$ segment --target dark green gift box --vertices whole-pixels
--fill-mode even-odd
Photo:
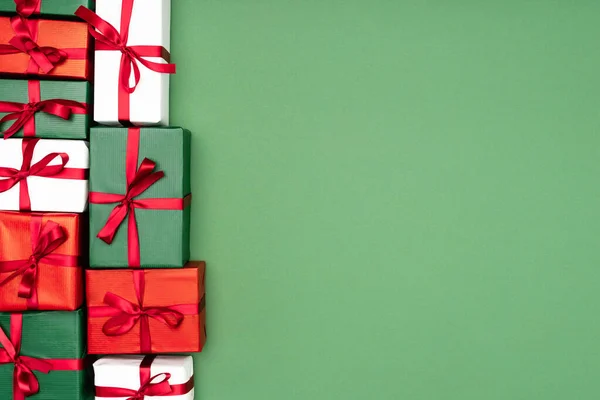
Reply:
[[[44,360],[72,360],[83,359],[85,355],[85,326],[83,312],[81,309],[73,312],[54,311],[50,312],[29,312],[22,314],[22,328],[20,356],[26,356]],[[38,393],[29,398],[37,400],[73,400],[92,399],[92,394],[87,386],[88,382],[86,370],[53,370],[46,374],[34,370],[34,374],[41,386]],[[13,399],[13,372],[15,368],[13,363],[0,364],[0,399]],[[0,328],[13,343],[16,339],[11,337],[11,313],[0,313]]]
[[[28,3],[32,3],[33,16],[38,15],[45,17],[68,17],[75,18],[74,14],[78,7],[82,5],[94,10],[95,1],[91,0],[39,0],[35,1],[29,0]],[[0,12],[15,14],[17,11],[17,6],[14,0],[0,0]],[[25,1],[21,0],[20,3],[25,3]]]
[[[131,238],[129,234],[131,211],[117,224],[116,233],[110,245],[97,237],[107,223],[109,216],[120,204],[125,210],[130,209],[119,200],[125,197],[127,189],[126,167],[137,169],[145,158],[157,163],[154,172],[160,171],[164,172],[164,176],[134,198],[138,205],[135,209],[135,217],[139,240],[139,266],[147,268],[182,268],[189,258],[190,206],[190,132],[181,128],[119,128],[97,127],[90,130],[90,204],[89,208],[90,222],[90,268],[121,268],[135,265],[131,263]],[[179,209],[157,209],[153,206],[144,206],[143,202],[165,201],[180,202]],[[101,198],[112,198],[115,200],[107,204],[102,204]],[[125,162],[129,156],[130,163]]]
[[[55,115],[41,111],[36,112],[33,117],[33,124],[25,127],[28,131],[28,137],[32,134],[31,130],[32,126],[36,137],[60,139],[86,139],[89,127],[91,104],[91,86],[88,82],[65,81],[37,81],[0,79],[0,118],[10,114],[18,113],[10,109],[16,106],[5,102],[16,103],[23,105],[31,104],[31,99],[39,98],[40,101],[65,100],[78,103],[87,107],[87,112],[81,111],[81,107],[77,107],[67,120]],[[10,129],[16,120],[14,119],[3,123],[0,127],[2,134]],[[22,128],[12,137],[23,137],[24,129]]]

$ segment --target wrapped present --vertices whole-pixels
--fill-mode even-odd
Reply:
[[[6,212],[0,212],[0,311],[45,310],[75,310],[83,304],[83,282],[80,234],[80,214],[49,214]]]
[[[97,122],[106,125],[126,124],[129,122],[135,125],[168,125],[169,117],[169,74],[175,73],[175,65],[170,63],[170,16],[171,0],[98,0],[96,6],[96,14],[84,7],[79,8],[75,14],[97,29],[91,34],[96,38],[95,57],[95,72],[94,117]]]
[[[88,107],[91,91],[89,82],[63,81],[12,80],[0,79],[0,125],[0,134],[6,139],[13,137],[30,137],[76,139],[86,139],[89,126],[88,121]]]
[[[151,268],[182,267],[189,259],[190,199],[190,132],[179,128],[91,128],[91,156],[92,164],[90,180],[90,268],[146,267]]]
[[[76,21],[28,19],[17,16],[11,17],[0,17],[0,73],[37,76],[65,77],[79,79],[88,79],[91,71],[90,48],[90,36],[86,23]]]
[[[201,351],[206,338],[205,329],[204,284],[205,266],[204,262],[191,262],[183,269],[156,269],[86,270],[86,298],[88,310],[88,350],[90,354],[146,354],[196,352]]]
[[[88,188],[89,152],[87,141],[55,140],[32,138],[34,139],[16,139],[0,140],[0,210],[59,212],[84,212],[87,206]]]
[[[63,0],[59,1],[53,0],[0,0],[0,12],[7,13],[17,13],[24,17],[37,16],[50,17],[54,17],[58,16],[63,17],[74,17],[74,12],[79,6],[83,5],[89,7],[93,7],[95,1],[91,0]]]
[[[83,315],[82,309],[74,312],[59,311],[18,313],[0,313],[0,398],[6,400],[24,400],[31,396],[35,399],[86,400],[90,397],[86,385],[87,381],[83,358],[85,354]]]
[[[149,400],[153,399],[194,400],[194,394],[193,359],[189,356],[164,356],[160,355],[132,356],[112,356],[104,357],[96,361],[93,366],[94,370],[96,400],[115,399],[120,400],[124,398]]]

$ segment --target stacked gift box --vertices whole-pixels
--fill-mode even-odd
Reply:
[[[205,341],[204,278],[206,264],[189,260],[190,204],[190,131],[169,125],[169,74],[175,73],[175,65],[169,62],[171,0],[0,0],[0,51],[0,120],[3,138],[0,142],[0,211],[0,238],[0,398],[23,400],[28,397],[66,400],[94,398],[152,398],[159,395],[193,400],[194,377],[191,357],[179,354],[201,351]],[[93,355],[94,386],[86,380],[85,361]],[[94,95],[89,82],[93,75]],[[94,46],[94,73],[91,67]]]

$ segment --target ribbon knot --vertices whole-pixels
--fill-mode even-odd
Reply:
[[[26,103],[24,107],[26,111],[35,112],[39,111],[41,109],[41,105],[40,102],[29,102],[31,103]]]

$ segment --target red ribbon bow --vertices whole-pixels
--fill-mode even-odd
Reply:
[[[120,313],[112,317],[103,325],[103,333],[108,336],[118,336],[123,335],[131,331],[138,322],[140,323],[140,331],[141,353],[151,353],[151,337],[149,323],[149,318],[152,318],[174,329],[178,328],[183,321],[184,317],[183,313],[171,307],[144,307],[143,303],[145,287],[145,279],[143,270],[135,270],[133,274],[134,283],[138,304],[133,303],[113,293],[109,292],[105,294],[104,303],[116,310]]]
[[[51,153],[47,155],[38,162],[32,165],[31,164],[33,157],[34,149],[39,139],[23,139],[23,160],[20,170],[7,167],[0,167],[0,178],[4,177],[9,179],[0,180],[0,193],[7,191],[20,182],[20,210],[27,211],[31,210],[31,205],[28,190],[27,179],[29,176],[52,177],[59,177],[58,175],[62,173],[69,160],[68,154],[64,153]],[[73,170],[77,177],[68,176],[67,178],[78,179],[84,179],[84,172],[80,170]],[[59,156],[62,162],[58,165],[48,165]]]
[[[35,13],[39,13],[41,5],[41,0],[14,0],[16,4],[16,10],[18,14],[24,17],[28,17]]]
[[[16,35],[10,40],[8,45],[0,45],[0,55],[20,53],[24,53],[29,55],[31,59],[43,73],[49,73],[58,65],[64,61],[70,55],[65,51],[47,46],[40,47],[35,41],[31,32],[27,24],[27,20],[19,16],[15,16],[10,19],[12,27]]]
[[[52,253],[57,249],[67,240],[68,236],[63,227],[53,221],[49,221],[42,226],[42,216],[33,214],[31,222],[32,240],[32,254],[28,259],[11,261],[0,261],[0,273],[7,272],[13,273],[0,282],[0,287],[7,283],[18,276],[22,276],[18,291],[18,297],[27,299],[28,308],[35,309],[38,307],[37,295],[37,286],[39,263],[43,262],[48,264],[66,267],[75,267],[78,263],[78,257]]]
[[[171,385],[168,381],[172,378],[170,373],[162,373],[151,376],[151,365],[156,356],[145,356],[140,365],[140,379],[141,385],[138,390],[133,390],[124,388],[110,387],[96,387],[96,397],[108,398],[115,397],[127,397],[127,400],[144,400],[146,396],[177,396],[185,394],[192,390],[194,386],[193,377],[184,384]]]
[[[128,213],[130,213],[129,224],[136,224],[135,217],[135,208],[145,208],[146,200],[136,200],[136,197],[140,195],[160,179],[164,177],[164,171],[152,172],[156,166],[155,162],[146,157],[142,162],[133,179],[129,184],[125,195],[112,195],[110,199],[105,199],[105,203],[119,203],[111,212],[105,225],[96,236],[108,244],[111,244],[115,235]]]
[[[47,374],[52,370],[52,364],[44,360],[20,355],[20,351],[22,331],[22,314],[12,314],[10,326],[10,340],[4,331],[0,328],[0,343],[4,347],[0,349],[0,364],[14,364],[13,383],[13,400],[21,400],[26,397],[31,396],[39,392],[40,386],[38,381],[33,371],[38,371]]]
[[[122,3],[120,31],[92,11],[83,6],[78,8],[75,14],[89,24],[89,32],[96,40],[96,50],[112,50],[121,52],[121,57],[119,75],[119,121],[128,122],[129,118],[129,95],[134,92],[140,80],[141,75],[138,63],[155,72],[171,74],[176,73],[176,65],[170,63],[170,54],[164,47],[153,45],[143,45],[131,46],[127,45],[134,0],[123,0]],[[166,64],[146,60],[145,57],[159,57],[165,60]],[[134,75],[134,83],[130,86],[130,79],[132,71]]]
[[[66,120],[68,120],[73,112],[85,113],[87,109],[85,104],[70,100],[60,99],[49,99],[37,102],[23,103],[0,101],[0,112],[11,112],[0,119],[0,124],[12,120],[16,120],[13,124],[3,132],[5,140],[16,134],[38,112],[42,112],[50,114]]]

